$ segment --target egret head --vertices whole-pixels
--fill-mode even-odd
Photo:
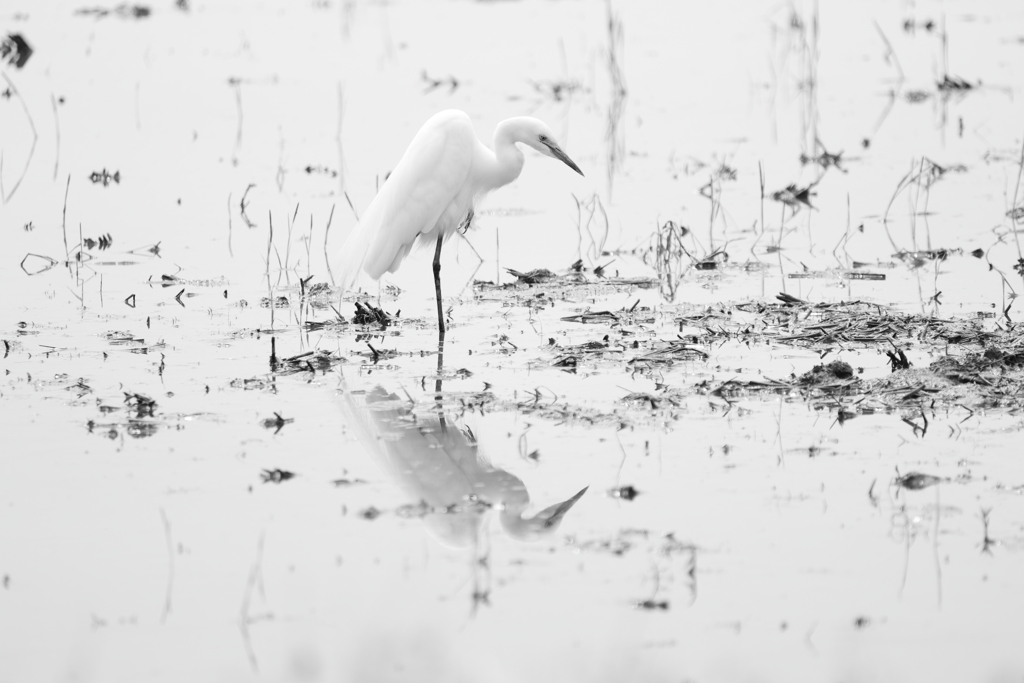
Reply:
[[[556,141],[554,135],[546,124],[535,118],[523,117],[524,124],[520,141],[547,156],[560,160],[582,176],[584,175],[579,168],[560,147]]]
[[[532,517],[524,518],[522,514],[528,504],[529,498],[525,495],[517,500],[506,500],[500,516],[501,523],[507,534],[514,539],[522,541],[530,541],[537,540],[554,533],[568,512],[588,490],[589,486],[584,488],[567,500],[545,508]]]

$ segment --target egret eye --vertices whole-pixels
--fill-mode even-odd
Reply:
[[[542,134],[539,137],[539,141],[543,143],[546,142],[547,142],[548,139],[546,135]]]

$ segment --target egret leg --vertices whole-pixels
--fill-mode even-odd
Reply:
[[[469,211],[466,219],[462,225],[460,230],[461,234],[465,235],[469,230],[471,226],[472,221],[474,217],[474,212],[472,208]]]
[[[444,364],[443,358],[444,354],[444,333],[439,331],[438,348],[437,373],[435,383],[435,392],[436,410],[442,432],[447,433],[447,424],[443,408],[442,380]]]
[[[441,251],[443,243],[443,233],[438,236],[433,263],[433,269],[438,318],[438,322],[439,338],[443,340],[445,333],[445,329],[442,300],[440,277],[440,272],[441,268],[440,261]]]

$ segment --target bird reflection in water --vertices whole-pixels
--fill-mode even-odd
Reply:
[[[566,500],[544,508],[534,514],[525,514],[530,504],[530,496],[522,480],[510,473],[493,465],[480,450],[473,432],[467,427],[457,427],[454,415],[443,410],[440,400],[429,411],[417,410],[412,402],[377,386],[366,391],[344,391],[343,402],[348,421],[364,447],[378,462],[381,468],[417,505],[402,508],[408,514],[421,517],[428,532],[444,546],[472,550],[473,603],[487,602],[489,591],[489,520],[495,513],[505,533],[519,541],[537,540],[554,533],[566,515],[586,492],[586,487]]]
[[[496,510],[502,528],[514,539],[524,541],[536,540],[555,532],[566,514],[588,489],[583,489],[567,500],[547,507],[533,515],[523,516],[530,503],[529,492],[518,477],[492,465],[480,451],[475,437],[470,428],[458,428],[451,416],[441,411],[418,414],[410,402],[378,386],[366,392],[345,392],[345,403],[350,423],[364,447],[377,459],[384,472],[410,496],[421,504],[427,529],[439,541],[449,547],[466,547],[474,542],[488,510]]]

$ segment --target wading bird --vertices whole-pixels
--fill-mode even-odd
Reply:
[[[532,117],[515,117],[500,122],[495,130],[492,151],[477,139],[469,115],[457,110],[447,110],[434,115],[421,128],[342,248],[340,285],[343,291],[352,285],[361,271],[376,280],[386,272],[395,272],[415,244],[436,244],[433,266],[439,333],[443,336],[445,331],[440,282],[440,255],[443,242],[461,226],[468,228],[473,218],[473,208],[484,195],[515,180],[523,170],[524,156],[516,143],[521,143],[563,162],[579,174],[584,174],[558,145],[546,124]]]

